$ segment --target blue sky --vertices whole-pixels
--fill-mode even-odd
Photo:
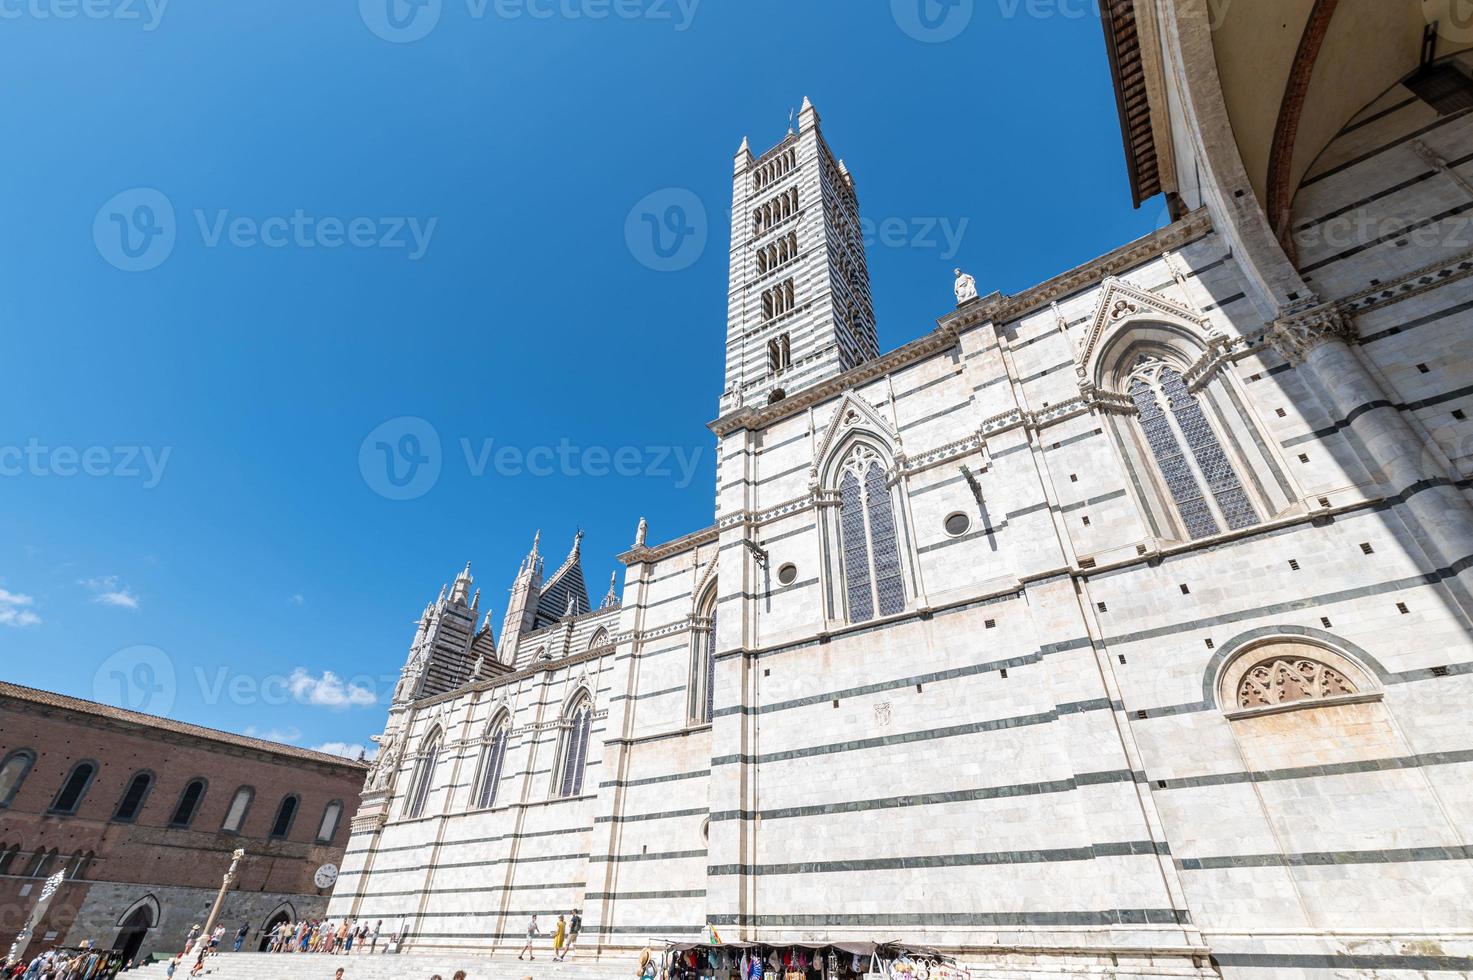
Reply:
[[[468,559],[499,626],[509,584],[536,528],[555,561],[580,525],[595,603],[643,514],[660,540],[709,524],[715,475],[709,422],[721,388],[731,159],[744,134],[759,153],[778,141],[805,94],[819,107],[827,139],[856,176],[862,211],[875,232],[868,251],[882,349],[923,334],[951,305],[951,268],[965,266],[984,291],[1016,292],[1151,230],[1161,208],[1131,209],[1099,20],[1086,0],[571,0],[468,0],[200,3],[160,0],[16,0],[0,8],[0,126],[10,150],[0,180],[4,387],[0,387],[0,659],[5,679],[310,745],[363,743],[375,731],[420,610]],[[687,234],[669,256],[655,250],[641,215],[667,215],[675,202]]]

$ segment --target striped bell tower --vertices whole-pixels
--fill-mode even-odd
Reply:
[[[843,161],[834,156],[822,136],[819,114],[806,97],[798,116],[798,128],[760,157],[754,157],[745,138],[735,158],[730,263],[726,373],[720,413],[773,402],[821,379],[837,375],[879,354],[855,184]]]

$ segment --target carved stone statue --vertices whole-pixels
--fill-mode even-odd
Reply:
[[[646,546],[646,542],[648,526],[645,518],[641,517],[638,524],[634,544],[634,548],[642,548]]]
[[[955,272],[956,278],[954,289],[958,306],[978,297],[975,278],[958,268]]]
[[[379,745],[379,751],[365,781],[365,792],[381,791],[388,788],[398,765],[398,754],[395,735],[390,734],[373,737]]]

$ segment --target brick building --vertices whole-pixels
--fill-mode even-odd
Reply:
[[[249,922],[253,949],[262,931],[281,917],[315,917],[325,910],[328,892],[313,881],[320,867],[339,864],[348,838],[347,822],[358,806],[365,765],[322,753],[233,734],[0,682],[0,946],[8,947],[31,914],[46,878],[64,870],[67,877],[33,934],[30,950],[90,940],[140,955],[181,950],[189,927],[205,920],[233,850],[243,847],[248,856],[219,919],[232,932]]]

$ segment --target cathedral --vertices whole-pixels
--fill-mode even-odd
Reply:
[[[1101,10],[1133,199],[1170,209],[1160,230],[1014,295],[987,292],[961,271],[932,328],[894,351],[878,349],[856,181],[807,101],[784,140],[757,155],[744,139],[734,159],[726,370],[713,430],[719,459],[713,523],[671,541],[640,519],[618,581],[595,603],[581,569],[581,542],[532,541],[498,625],[482,607],[469,566],[422,611],[328,913],[399,924],[403,949],[515,952],[531,916],[582,911],[579,957],[619,957],[657,941],[907,941],[948,950],[980,977],[1216,977],[1473,976],[1473,753],[1466,706],[1473,697],[1473,347],[1466,338],[1473,313],[1473,32],[1441,31],[1427,3],[1108,1]]]

